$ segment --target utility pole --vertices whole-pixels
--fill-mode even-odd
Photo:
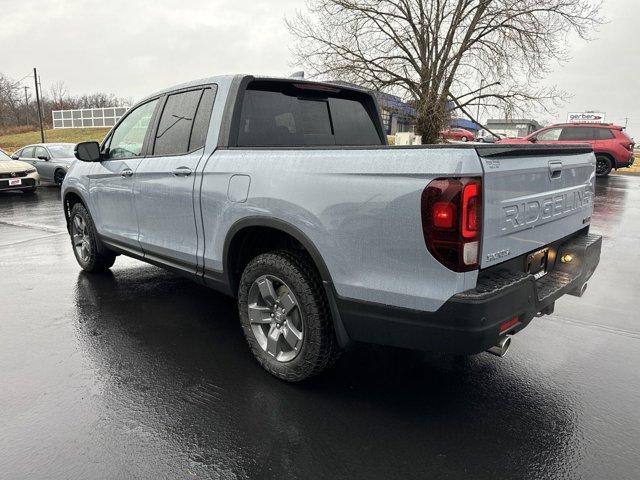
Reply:
[[[29,111],[28,106],[29,108],[28,99],[28,92],[27,92],[29,87],[28,86],[24,86],[25,100],[25,125],[29,125]]]
[[[628,124],[628,122],[629,118],[627,117],[625,117],[625,129],[627,128]]]
[[[36,96],[38,115],[40,129],[41,137],[41,142],[45,144],[45,138],[43,124],[40,96],[39,85],[39,81],[36,68],[34,67],[35,92]]]

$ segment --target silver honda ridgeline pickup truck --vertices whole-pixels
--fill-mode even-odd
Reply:
[[[87,272],[104,272],[121,253],[186,275],[225,294],[237,297],[240,321],[252,353],[266,370],[284,380],[299,381],[326,369],[350,342],[357,341],[466,355],[487,351],[503,355],[512,337],[536,316],[552,313],[556,299],[565,294],[581,296],[600,259],[601,237],[588,233],[594,198],[595,158],[589,146],[503,145],[442,145],[389,148],[375,99],[369,92],[336,84],[237,75],[215,77],[175,87],[148,97],[129,110],[100,145],[92,141],[76,146],[76,161],[67,174],[62,189],[65,216],[77,262]]]

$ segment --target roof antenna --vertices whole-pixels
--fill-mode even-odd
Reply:
[[[293,78],[304,79],[304,71],[296,71],[290,75],[290,78]]]

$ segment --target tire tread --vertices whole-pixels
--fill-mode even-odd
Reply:
[[[263,368],[273,375],[289,382],[298,382],[314,376],[324,371],[336,362],[341,352],[335,333],[327,297],[320,277],[315,267],[305,255],[297,254],[287,250],[277,250],[259,255],[249,262],[243,273],[238,294],[241,320],[245,317],[242,298],[246,299],[250,285],[246,280],[254,270],[264,267],[275,268],[287,272],[305,286],[304,290],[295,292],[299,302],[303,307],[306,315],[305,322],[307,344],[302,347],[308,351],[299,353],[303,356],[300,361],[294,361],[289,364],[276,364],[268,358],[255,339],[249,323],[242,320],[243,329],[248,343],[254,355]],[[310,350],[312,354],[303,355]]]

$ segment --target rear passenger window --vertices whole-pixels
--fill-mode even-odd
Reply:
[[[284,83],[257,82],[251,84],[244,94],[239,124],[237,142],[238,146],[316,146],[339,145],[380,145],[382,142],[376,127],[376,120],[363,103],[371,99],[366,95],[350,91],[342,92],[339,88],[315,89],[310,87]]]
[[[565,127],[562,131],[559,140],[564,141],[582,141],[593,140],[594,136],[593,128],[589,127]]]
[[[153,155],[174,155],[187,153],[189,149],[190,137],[198,105],[202,94],[202,90],[194,90],[185,92],[169,95],[165,104],[156,133],[153,151]]]
[[[215,98],[216,92],[216,87],[205,89],[200,100],[194,122],[189,145],[188,151],[193,151],[203,147],[205,143]]]
[[[343,145],[371,145],[380,144],[380,141],[377,130],[364,106],[358,102],[337,98],[332,98],[329,100],[335,130],[336,144]]]
[[[598,128],[596,129],[595,130],[595,139],[598,140],[606,140],[615,138],[613,133],[610,129],[604,128]]]

